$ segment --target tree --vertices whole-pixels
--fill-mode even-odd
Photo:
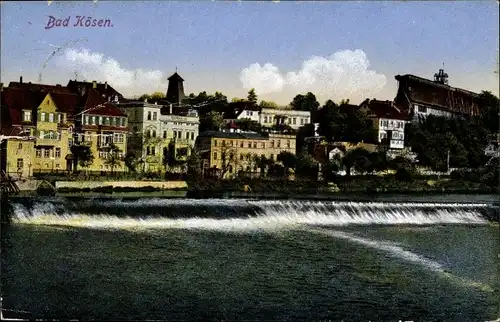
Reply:
[[[129,169],[129,171],[133,173],[137,171],[138,160],[135,155],[134,153],[128,153],[124,159],[125,166]]]
[[[116,167],[120,165],[121,157],[121,149],[113,143],[111,143],[110,146],[110,150],[107,155],[105,162],[105,164],[109,166],[111,169],[111,173],[113,174]]]
[[[238,128],[244,131],[262,132],[262,127],[260,123],[250,119],[244,118],[242,119],[237,119],[235,123]]]
[[[151,102],[159,101],[165,99],[165,94],[161,92],[155,92],[152,94],[144,94],[139,97],[140,98],[138,99],[142,101],[146,99]]]
[[[187,175],[189,179],[193,180],[197,180],[201,178],[202,174],[202,160],[200,156],[200,155],[196,149],[193,149],[187,161]]]
[[[283,151],[279,153],[277,157],[277,161],[281,162],[283,165],[285,169],[285,173],[288,173],[289,169],[295,169],[295,168],[297,164],[297,157],[293,154],[287,151]]]
[[[257,105],[257,95],[254,88],[253,88],[249,90],[247,97],[248,102],[249,102],[253,105]]]
[[[208,131],[212,130],[215,131],[219,131],[223,126],[224,122],[223,118],[221,114],[217,112],[211,111],[205,115],[200,118],[200,124],[199,128],[200,132]]]
[[[233,148],[226,144],[222,145],[221,145],[220,149],[221,171],[221,177],[224,178],[227,173],[235,173],[235,172],[237,168],[237,163],[238,159],[237,158],[236,149]]]
[[[260,170],[261,175],[262,177],[265,176],[266,171],[266,167],[267,168],[273,164],[275,162],[271,159],[269,159],[262,155],[263,156],[255,156],[255,161],[257,166]]]
[[[365,149],[361,148],[357,148],[347,152],[342,159],[342,163],[345,169],[347,178],[350,178],[351,174],[351,169],[354,167],[356,171],[363,172],[367,172],[368,161],[368,157],[370,153]]]
[[[278,108],[278,104],[272,101],[267,101],[263,100],[259,103],[259,107],[264,108],[276,109]]]
[[[300,153],[296,159],[296,174],[304,177],[308,177],[312,178],[317,179],[318,173],[318,162],[309,154],[304,151]]]
[[[311,118],[313,123],[317,121],[317,112],[320,106],[320,104],[317,100],[314,94],[310,92],[309,92],[305,95],[300,94],[296,96],[295,96],[291,103],[290,104],[293,110],[310,111],[311,113]]]
[[[84,168],[86,168],[90,166],[93,162],[94,161],[94,157],[91,150],[89,146],[81,145],[72,145],[70,149],[72,154],[74,158],[74,167],[73,171],[77,173],[77,166],[79,165]]]

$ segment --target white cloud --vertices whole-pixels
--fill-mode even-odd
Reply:
[[[369,97],[380,92],[387,82],[386,76],[369,69],[369,61],[365,53],[361,50],[344,50],[335,53],[329,57],[314,56],[303,62],[299,71],[291,71],[285,74],[280,73],[279,68],[268,62],[262,67],[256,62],[240,72],[240,81],[245,89],[255,88],[257,94],[275,93],[285,91],[292,91],[299,93],[310,91],[320,97],[338,99],[342,98]]]
[[[91,52],[87,49],[78,50],[72,49],[66,49],[64,53],[60,58],[59,63],[66,69],[78,73],[80,79],[104,81],[106,81],[119,90],[123,91],[130,95],[146,93],[151,93],[155,91],[166,91],[167,86],[164,82],[166,77],[160,70],[134,69],[127,69],[121,66],[118,61],[110,57],[106,57],[100,53]]]

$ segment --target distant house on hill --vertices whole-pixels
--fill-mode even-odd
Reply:
[[[463,89],[452,87],[448,85],[448,76],[442,68],[434,76],[434,81],[408,74],[394,76],[399,83],[399,88],[395,100],[396,105],[415,119],[429,115],[445,116],[447,117],[465,115],[475,115],[479,114],[480,104],[480,98],[478,94]]]
[[[70,80],[66,87],[75,93],[80,96],[85,96],[88,91],[92,90],[96,91],[99,95],[99,97],[104,99],[104,101],[112,102],[120,101],[124,99],[123,95],[117,91],[110,85],[106,82],[102,83],[94,81],[92,82],[85,82],[74,80]]]

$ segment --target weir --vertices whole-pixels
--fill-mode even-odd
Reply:
[[[82,201],[72,201],[66,198],[38,199],[34,198],[18,199],[10,202],[12,206],[13,222],[27,224],[62,225],[104,229],[191,229],[235,231],[288,229],[299,226],[318,226],[379,225],[423,225],[446,224],[485,224],[490,220],[497,220],[498,207],[488,204],[432,203],[396,203],[292,201],[286,200],[265,201],[234,199],[162,199],[158,198],[129,200],[92,198]]]

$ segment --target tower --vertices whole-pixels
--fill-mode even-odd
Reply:
[[[448,74],[446,73],[444,73],[444,63],[443,65],[443,69],[439,69],[439,72],[434,74],[434,82],[445,85],[448,85]]]
[[[173,75],[168,78],[168,87],[166,95],[166,99],[169,103],[178,105],[182,103],[182,100],[186,98],[183,85],[184,79],[178,74],[176,69],[176,71]]]

